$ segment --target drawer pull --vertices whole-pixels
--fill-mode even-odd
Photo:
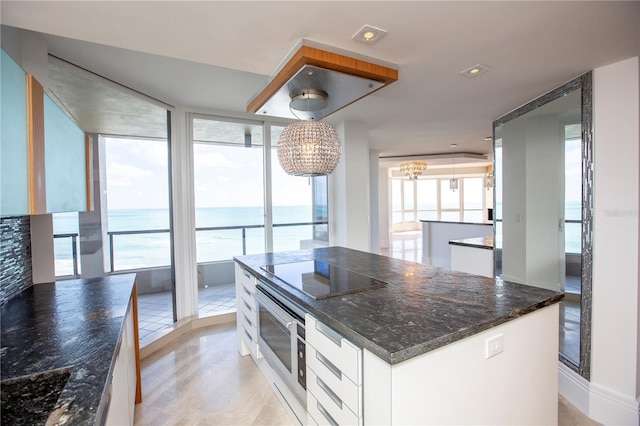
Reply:
[[[245,301],[243,299],[243,302],[246,308],[250,310],[248,311],[253,311],[252,307]]]
[[[338,424],[324,408],[320,403],[321,402],[317,402],[317,408],[323,417],[324,416],[328,423],[332,425],[333,426],[339,426]]]
[[[251,326],[253,326],[253,324],[251,320],[244,314],[243,314],[245,321]]]
[[[250,341],[251,342],[253,343],[253,339],[249,333],[245,330],[243,329],[244,332],[247,337]]]
[[[321,352],[316,351],[316,359],[335,375],[338,379],[342,380],[342,374],[341,370],[325,357],[320,353]]]
[[[316,377],[316,382],[318,385],[331,399],[341,410],[342,408],[342,401],[324,382],[318,377]]]
[[[252,296],[252,294],[246,287],[242,286],[243,291],[247,294],[247,295]]]
[[[243,269],[242,272],[245,277],[251,279],[252,277],[250,273]]]
[[[341,347],[342,337],[337,333],[322,323],[320,322],[316,322],[315,327],[318,331],[338,346]]]

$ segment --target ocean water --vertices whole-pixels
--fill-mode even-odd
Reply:
[[[114,271],[151,267],[170,265],[170,238],[168,232],[153,233],[113,236]],[[243,247],[243,229],[217,230],[202,230],[196,232],[196,253],[198,263],[224,260],[228,260],[237,255],[257,253],[264,252],[264,228],[245,228],[244,249]],[[138,209],[134,210],[110,210],[108,216],[108,228],[109,232],[130,231],[167,231],[169,227],[169,212],[165,209]],[[262,207],[226,207],[224,208],[204,208],[196,209],[196,228],[264,225],[264,213]],[[313,238],[313,226],[305,226],[274,227],[274,251],[295,250],[300,248],[300,241]],[[56,238],[55,242],[56,262],[56,276],[73,275],[72,246],[70,238]],[[311,222],[311,206],[274,207],[274,224]],[[77,213],[54,214],[54,234],[78,233],[78,224]]]
[[[582,232],[582,223],[565,223],[565,253],[581,253],[582,242],[581,238]],[[581,220],[582,215],[581,202],[577,201],[578,202],[568,202],[565,209],[565,220]],[[500,219],[501,211],[501,205],[499,202],[496,209],[496,217]],[[498,221],[498,233],[500,233],[500,224]]]

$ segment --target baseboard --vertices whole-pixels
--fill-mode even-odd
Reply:
[[[585,415],[589,417],[589,403],[590,399],[589,386],[590,386],[589,382],[561,362],[558,362],[558,390],[560,394]]]
[[[559,393],[584,414],[588,417],[600,423],[620,425],[640,425],[640,405],[639,401],[593,383],[589,382],[559,361],[558,374],[558,385]]]
[[[599,385],[591,383],[590,390],[591,399],[589,404],[590,410],[590,417],[599,422],[605,424],[628,425],[638,425],[640,422],[640,406],[638,401]]]
[[[184,318],[173,324],[173,326],[166,328],[158,332],[141,342],[140,355],[141,360],[151,355],[161,349],[174,342],[179,338],[187,334],[196,329],[210,326],[228,323],[232,323],[236,321],[236,309],[215,315],[200,317],[196,316]]]

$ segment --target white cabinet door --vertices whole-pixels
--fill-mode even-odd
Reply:
[[[133,314],[131,308],[127,311],[121,338],[121,344],[114,363],[110,388],[110,400],[105,424],[109,426],[114,426],[133,425],[135,405],[136,382],[137,378],[136,369],[134,332]]]

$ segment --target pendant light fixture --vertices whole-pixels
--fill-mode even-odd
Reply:
[[[290,175],[308,177],[322,176],[331,174],[339,163],[342,151],[340,138],[334,128],[324,121],[308,120],[300,120],[290,124],[281,132],[277,146],[278,159],[284,171]],[[326,105],[327,94],[319,90],[308,89],[297,93],[291,93],[290,111],[295,115],[294,110],[308,112],[323,110]]]
[[[427,169],[427,163],[420,161],[412,161],[400,163],[400,171],[402,172],[407,176],[409,180],[417,180],[419,175],[421,175],[423,171]]]
[[[303,39],[287,57],[277,72],[270,78],[265,87],[253,96],[247,104],[247,112],[299,120],[287,126],[280,135],[277,150],[278,159],[285,172],[291,175],[309,177],[327,175],[333,172],[339,163],[342,150],[342,145],[337,133],[329,124],[319,120],[398,80],[398,70],[370,61],[361,56],[357,58],[319,48],[319,44]]]
[[[455,191],[458,189],[459,185],[459,179],[455,178],[455,149],[457,146],[457,144],[451,144],[450,146],[452,150],[452,177],[449,182],[450,189],[451,191]]]

